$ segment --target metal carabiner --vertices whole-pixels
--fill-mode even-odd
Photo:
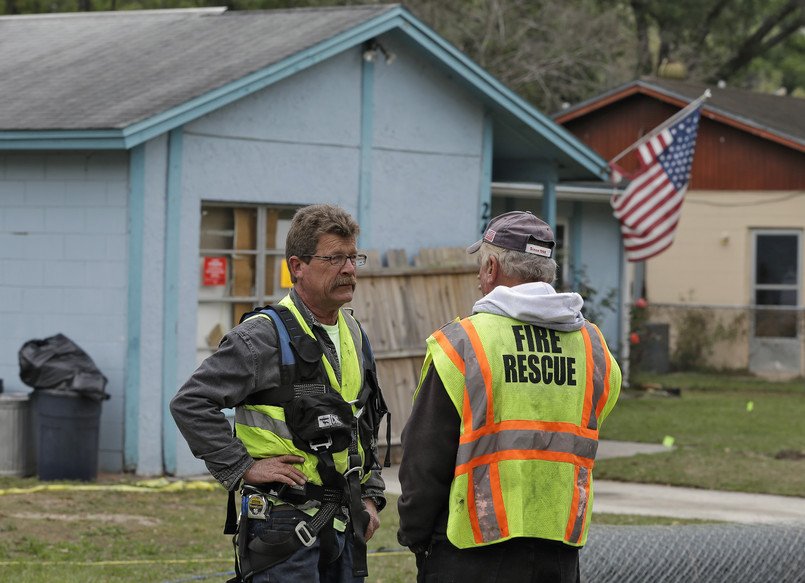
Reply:
[[[343,474],[345,478],[347,477],[354,472],[358,472],[359,479],[363,479],[364,475],[364,471],[363,467],[359,466],[357,466],[350,469],[346,472]]]

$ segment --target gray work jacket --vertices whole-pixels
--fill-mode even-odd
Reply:
[[[170,409],[176,423],[194,455],[203,460],[213,477],[229,490],[237,489],[243,475],[254,462],[243,443],[232,434],[232,428],[221,409],[232,408],[243,402],[250,394],[266,389],[278,387],[280,382],[280,349],[275,328],[263,318],[253,318],[235,327],[223,337],[216,352],[205,359],[172,399]],[[327,333],[302,302],[294,289],[289,295],[315,335],[339,380],[341,372],[335,349]],[[362,486],[362,496],[374,500],[379,511],[385,505],[384,482],[379,471],[372,471],[370,477]]]

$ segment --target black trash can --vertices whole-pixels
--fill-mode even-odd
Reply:
[[[38,476],[40,480],[71,480],[92,481],[97,478],[98,468],[98,442],[101,408],[101,401],[85,397],[71,391],[38,390],[34,392],[38,417],[38,439],[37,452]]]
[[[32,340],[24,344],[19,353],[21,380],[35,389],[33,393],[37,420],[37,472],[40,480],[72,480],[93,481],[98,475],[98,442],[101,408],[102,401],[110,397],[105,391],[107,379],[97,368],[91,358],[79,347],[64,335],[59,334],[43,340]]]

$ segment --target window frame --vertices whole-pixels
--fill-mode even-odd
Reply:
[[[801,300],[803,275],[802,262],[802,229],[786,229],[758,228],[751,230],[751,275],[750,304],[753,308],[752,329],[752,336],[760,338],[792,338],[792,336],[779,336],[757,335],[757,321],[762,312],[770,312],[791,310],[798,313]],[[763,236],[793,237],[795,241],[796,256],[793,263],[796,270],[796,282],[792,284],[778,283],[758,283],[758,239]],[[795,302],[791,304],[757,304],[758,293],[763,291],[794,292]],[[799,337],[801,333],[798,323],[800,318],[796,317],[795,337]]]

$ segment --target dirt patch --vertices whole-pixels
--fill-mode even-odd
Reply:
[[[117,514],[83,514],[77,515],[54,513],[21,512],[7,515],[10,517],[26,520],[75,521],[91,521],[100,523],[115,524],[128,524],[135,523],[144,527],[157,526],[162,522],[158,519],[149,517],[133,515]]]
[[[794,460],[801,460],[805,459],[805,451],[781,450],[775,455],[775,459]]]

